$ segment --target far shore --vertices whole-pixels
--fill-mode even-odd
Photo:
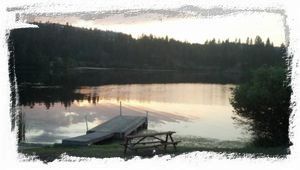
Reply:
[[[142,71],[140,70],[145,71],[179,71],[175,69],[151,69],[135,68],[122,68],[106,67],[75,67],[71,69],[76,70],[125,70],[138,71]]]

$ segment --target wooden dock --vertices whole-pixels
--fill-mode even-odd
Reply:
[[[130,134],[132,134],[140,130],[141,129],[146,129],[148,124],[148,122],[147,117],[143,116],[125,116],[121,115],[115,117],[110,120],[99,125],[87,131],[88,132],[84,135],[79,136],[62,140],[62,144],[67,145],[89,145],[100,142],[107,139],[111,138],[118,139],[124,139],[124,137]]]

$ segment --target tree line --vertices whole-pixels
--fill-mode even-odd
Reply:
[[[88,29],[75,27],[68,25],[64,25],[49,23],[33,23],[39,26],[39,28],[28,28],[12,30],[9,37],[9,47],[14,57],[15,66],[16,70],[23,69],[50,70],[71,68],[78,67],[98,67],[121,68],[148,69],[196,70],[233,70],[237,72],[242,72],[264,66],[283,66],[284,64],[286,47],[282,44],[279,48],[274,46],[268,38],[265,43],[258,35],[252,43],[252,39],[247,39],[246,43],[241,43],[239,39],[232,43],[228,40],[217,43],[215,39],[208,41],[204,44],[194,44],[186,42],[182,42],[166,37],[162,38],[144,35],[137,39],[132,38],[131,35],[94,29]]]

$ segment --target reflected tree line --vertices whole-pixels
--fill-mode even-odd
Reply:
[[[288,133],[290,111],[289,106],[291,90],[287,78],[287,66],[286,61],[290,59],[287,55],[285,46],[275,47],[268,38],[265,42],[258,36],[253,40],[249,38],[244,44],[238,39],[233,42],[227,40],[221,41],[213,39],[202,44],[193,44],[174,40],[167,37],[159,38],[150,35],[135,39],[129,35],[113,32],[72,27],[73,26],[47,23],[36,23],[40,28],[31,28],[12,30],[9,37],[9,48],[11,52],[9,61],[10,77],[12,88],[11,99],[12,128],[15,128],[15,122],[20,123],[19,130],[21,133],[24,125],[22,114],[18,114],[16,96],[19,95],[19,105],[34,107],[35,103],[42,103],[48,108],[55,103],[60,102],[67,108],[75,101],[87,99],[95,103],[100,97],[93,95],[76,93],[75,89],[81,86],[96,86],[110,84],[155,83],[195,83],[199,82],[216,83],[236,83],[241,85],[233,91],[233,97],[231,101],[237,115],[236,120],[246,120],[243,124],[247,124],[254,137],[254,144],[260,146],[285,146],[290,144]],[[92,67],[111,68],[106,70],[92,70],[80,69],[80,67]],[[19,139],[24,138],[20,132]],[[17,92],[14,87],[19,87]]]
[[[95,94],[84,94],[76,93],[76,89],[82,86],[95,86],[117,84],[140,84],[163,83],[197,83],[201,82],[212,83],[227,83],[238,82],[232,77],[216,73],[214,74],[202,73],[187,71],[142,71],[119,69],[111,69],[109,70],[72,70],[54,73],[29,71],[23,71],[18,74],[18,83],[19,105],[34,107],[35,103],[44,104],[48,110],[55,103],[61,102],[65,107],[69,107],[74,101],[87,100],[93,103],[99,100],[99,96],[95,96]]]

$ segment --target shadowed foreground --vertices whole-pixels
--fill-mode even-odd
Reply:
[[[130,151],[124,157],[124,148],[120,145],[120,141],[110,141],[100,145],[82,146],[64,146],[59,144],[51,145],[25,144],[19,145],[18,151],[28,156],[37,156],[37,158],[45,162],[45,163],[54,161],[56,159],[61,159],[61,154],[65,154],[70,156],[83,157],[106,158],[119,157],[127,159],[133,158],[135,156],[140,156],[143,158],[150,158],[156,155],[160,156],[169,154],[173,156],[176,156],[180,154],[197,151],[201,151],[216,152],[224,155],[225,157],[230,158],[242,157],[245,156],[258,158],[261,157],[274,157],[285,158],[290,152],[288,148],[280,147],[263,148],[246,145],[242,147],[238,147],[234,146],[230,147],[226,146],[222,147],[222,143],[218,143],[219,147],[204,145],[185,146],[184,144],[179,144],[176,151],[171,147],[167,148],[166,152],[162,149],[156,149],[154,152],[153,149],[148,149],[140,150],[137,152]]]

